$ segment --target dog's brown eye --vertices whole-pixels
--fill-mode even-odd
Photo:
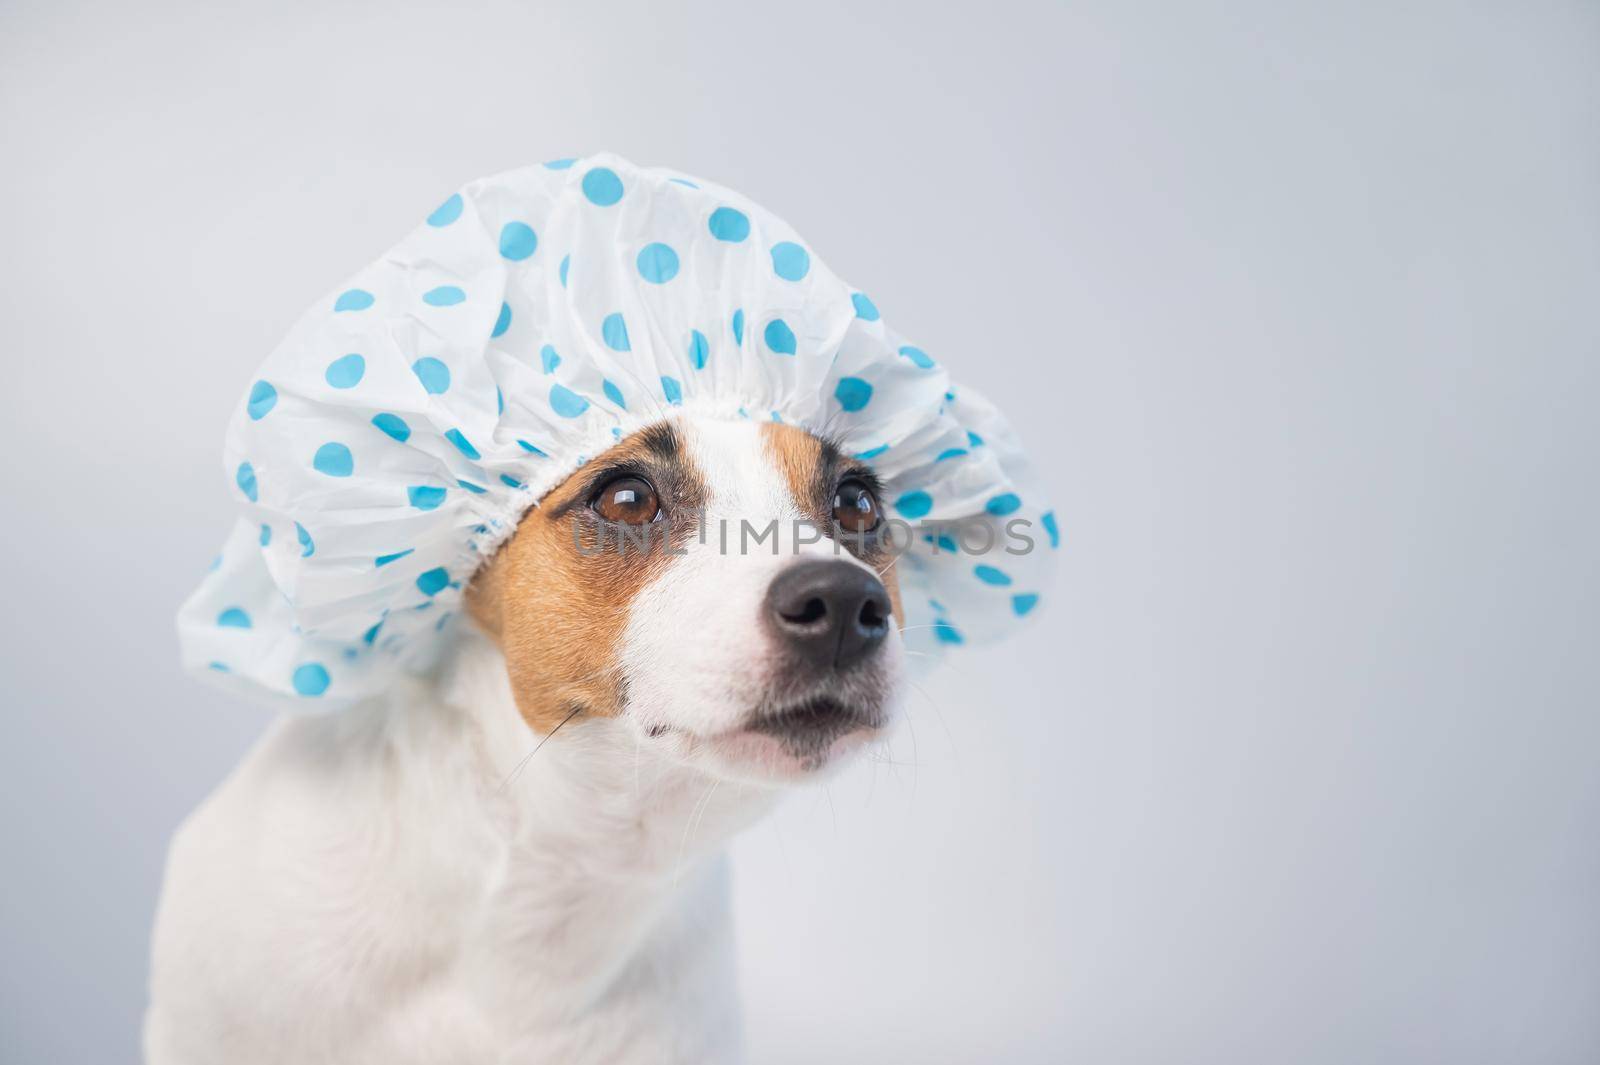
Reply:
[[[872,492],[861,480],[847,479],[838,486],[833,504],[833,517],[841,528],[850,533],[864,533],[872,531],[878,525],[880,518],[879,504]]]
[[[592,505],[594,510],[604,519],[615,523],[636,525],[650,523],[661,513],[657,492],[648,482],[637,476],[625,475],[608,482],[598,493]]]

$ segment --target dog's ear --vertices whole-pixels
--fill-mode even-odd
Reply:
[[[469,583],[465,593],[465,604],[468,615],[498,643],[501,639],[503,627],[503,592],[505,561],[507,553],[503,547],[480,568]]]

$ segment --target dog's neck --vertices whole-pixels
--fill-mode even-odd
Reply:
[[[621,721],[576,720],[544,738],[530,730],[515,706],[501,653],[486,636],[466,624],[453,658],[440,678],[438,692],[444,704],[462,715],[463,733],[479,749],[471,759],[484,767],[481,797],[503,852],[484,900],[482,945],[495,979],[537,988],[546,996],[551,986],[570,986],[575,994],[559,1008],[604,999],[611,987],[637,978],[640,967],[696,965],[693,943],[680,942],[689,928],[727,920],[721,853],[729,836],[769,810],[776,796],[771,789],[723,781],[643,748]]]

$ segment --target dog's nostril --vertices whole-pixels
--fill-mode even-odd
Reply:
[[[774,580],[768,591],[767,625],[788,651],[813,669],[844,669],[866,658],[882,645],[888,633],[891,608],[883,583],[871,572],[858,565],[841,560],[809,560],[790,566]]]
[[[827,613],[827,606],[822,598],[813,597],[808,599],[802,604],[797,612],[791,613],[780,608],[780,612],[785,620],[798,625],[811,625],[823,619]]]
[[[888,619],[888,605],[886,601],[870,595],[862,605],[858,617],[858,621],[862,628],[871,632],[887,629]]]

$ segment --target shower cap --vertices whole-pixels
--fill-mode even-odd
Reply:
[[[934,358],[887,326],[871,298],[836,277],[789,225],[747,199],[714,183],[604,155],[532,166],[472,183],[439,204],[402,242],[313,307],[265,362],[243,397],[227,433],[224,467],[242,513],[208,575],[179,611],[185,666],[247,691],[273,693],[311,709],[342,705],[382,692],[400,673],[427,671],[441,654],[467,582],[533,504],[585,462],[634,430],[681,411],[707,417],[780,421],[825,434],[873,466],[883,482],[890,515],[915,526],[916,547],[899,565],[908,647],[933,654],[999,635],[1035,608],[1060,537],[1055,520],[1031,485],[1020,444],[994,407],[970,389],[954,386]],[[980,554],[985,529],[999,542]],[[964,522],[961,544],[945,528]],[[1008,524],[1033,542],[1025,552]]]

